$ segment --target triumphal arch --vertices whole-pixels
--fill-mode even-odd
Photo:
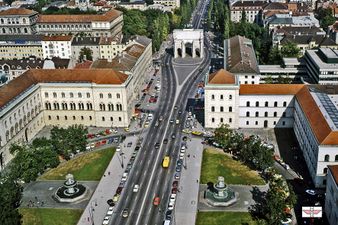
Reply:
[[[176,29],[173,31],[174,47],[174,58],[183,57],[181,58],[189,57],[189,56],[193,58],[198,57],[203,58],[204,54],[203,49],[203,30],[201,29]]]

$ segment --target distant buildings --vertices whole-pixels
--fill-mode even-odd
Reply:
[[[54,35],[56,36],[44,36],[42,40],[43,57],[44,59],[48,58],[50,59],[54,57],[64,59],[70,59],[72,55],[71,54],[71,45],[73,37],[74,36],[67,35],[69,36]]]
[[[230,15],[231,21],[236,22],[240,22],[241,20],[243,11],[245,11],[246,19],[247,21],[251,23],[255,22],[257,23],[261,23],[261,13],[264,7],[267,3],[266,1],[246,1],[240,0],[242,1],[237,1],[230,5]]]
[[[253,45],[251,40],[241,36],[235,36],[231,38],[224,41],[224,68],[231,73],[237,76],[239,84],[259,84],[259,70],[257,61]]]
[[[171,9],[174,10],[175,8],[179,8],[180,6],[180,0],[154,0],[154,4],[159,4],[169,7],[173,8]]]
[[[313,13],[309,13],[308,15],[302,16],[304,15],[298,16],[294,16],[291,14],[275,14],[264,21],[264,25],[269,28],[269,32],[277,29],[281,27],[320,27],[319,21],[314,17]]]

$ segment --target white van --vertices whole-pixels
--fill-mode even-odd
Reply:
[[[165,220],[163,224],[164,225],[170,225],[171,221],[169,220]]]

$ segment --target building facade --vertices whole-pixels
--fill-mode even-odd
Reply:
[[[154,0],[154,4],[159,4],[169,7],[173,8],[171,9],[173,10],[177,8],[180,8],[180,0]]]
[[[293,128],[300,147],[303,154],[312,179],[316,187],[324,187],[326,184],[327,165],[338,165],[338,151],[336,147],[338,144],[338,106],[334,103],[338,101],[338,88],[322,85],[317,85],[309,86],[302,84],[268,84],[250,85],[240,84],[235,82],[235,75],[223,70],[221,70],[207,76],[205,88],[205,124],[206,128],[218,128],[222,123],[229,124],[231,128]],[[218,82],[215,86],[215,78]]]
[[[15,59],[19,59],[28,58],[32,56],[42,59],[43,57],[42,44],[42,40],[43,36],[37,35],[0,35],[0,59],[9,59],[7,60]]]
[[[335,225],[338,220],[338,166],[329,166],[327,177],[326,195],[325,198],[325,212],[330,225]]]
[[[70,59],[71,57],[71,45],[73,37],[69,35],[65,36],[57,35],[53,36],[44,36],[42,40],[43,56],[44,59],[50,59],[55,57],[63,59]]]
[[[261,23],[262,17],[262,12],[264,8],[264,6],[268,4],[267,3],[266,1],[250,1],[244,0],[246,1],[241,0],[243,1],[237,1],[230,5],[230,15],[231,21],[236,22],[240,22],[242,18],[243,10],[245,13],[247,22],[252,23],[256,22],[257,23]]]
[[[81,34],[88,35],[92,37],[98,37],[102,36],[109,37],[117,35],[122,33],[123,19],[123,15],[120,11],[113,9],[103,14],[71,15],[40,15],[37,21],[37,32],[41,34],[54,35],[58,35],[63,34],[67,35],[72,34]]]
[[[36,23],[38,16],[38,12],[31,10],[23,8],[12,8],[2,11],[0,11],[0,35],[8,35],[35,34],[36,32]]]
[[[99,47],[100,37],[74,37],[71,44],[72,58],[76,60],[79,60],[81,53],[81,52],[83,48],[87,48],[91,50],[92,54],[92,60],[94,61],[100,58],[100,52]]]

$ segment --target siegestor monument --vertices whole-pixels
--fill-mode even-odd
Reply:
[[[203,41],[204,41],[203,34],[203,30],[201,29],[176,29],[173,31],[174,45],[174,58],[182,57],[183,58],[188,57],[197,58],[195,57],[203,58],[204,54],[203,49],[204,46]]]

